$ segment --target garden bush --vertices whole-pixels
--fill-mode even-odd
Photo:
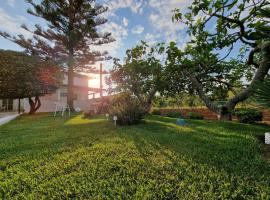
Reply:
[[[176,111],[174,111],[166,113],[166,116],[172,118],[178,118],[182,117],[182,114],[181,113]]]
[[[246,108],[238,108],[240,109],[235,109],[232,114],[237,117],[239,122],[244,123],[253,124],[257,122],[262,121],[263,116],[262,112],[256,109]]]
[[[152,112],[153,115],[161,115],[161,110],[159,109],[153,109]]]
[[[117,124],[120,125],[132,125],[140,123],[146,114],[147,113],[145,108],[141,105],[137,99],[129,94],[125,93],[123,94],[117,95],[112,101],[111,106],[110,104],[109,112],[110,116],[117,116]]]
[[[189,112],[188,114],[188,118],[193,119],[201,120],[204,119],[203,115],[199,113],[195,112]]]

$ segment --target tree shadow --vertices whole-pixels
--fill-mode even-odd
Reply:
[[[230,134],[225,132],[221,134],[207,126],[208,124],[203,121],[189,121],[190,125],[187,127],[178,127],[175,123],[175,119],[152,118],[145,121],[146,125],[141,125],[125,128],[127,131],[119,131],[119,136],[124,138],[127,140],[132,140],[143,157],[152,155],[147,149],[152,149],[161,152],[177,166],[177,159],[186,161],[190,163],[198,163],[198,165],[206,165],[210,168],[214,168],[219,170],[223,170],[235,176],[252,177],[261,177],[270,175],[270,170],[269,166],[262,158],[260,154],[261,149],[254,137],[245,137],[249,134],[236,133]],[[216,130],[239,131],[239,127],[234,126],[227,130],[227,123],[220,123],[216,129]],[[170,150],[175,155],[168,154],[166,150]],[[257,130],[265,130],[259,128]],[[218,127],[224,124],[225,126]]]

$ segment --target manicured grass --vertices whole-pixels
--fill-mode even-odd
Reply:
[[[72,198],[77,199],[191,199],[270,199],[270,164],[263,159],[260,144],[254,135],[262,135],[270,128],[266,126],[245,125],[234,123],[228,123],[201,121],[188,121],[188,127],[180,127],[175,124],[175,119],[164,118],[155,116],[148,117],[143,124],[127,127],[117,127],[103,118],[83,119],[79,115],[68,118],[53,117],[49,113],[33,116],[23,116],[12,122],[0,127],[0,199],[47,199],[51,198],[60,199]]]

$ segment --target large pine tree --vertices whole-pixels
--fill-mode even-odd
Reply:
[[[98,30],[99,26],[104,24],[108,21],[100,16],[109,9],[101,5],[97,4],[95,0],[45,0],[39,1],[27,0],[27,1],[33,8],[29,8],[27,12],[32,15],[44,19],[47,23],[47,28],[37,24],[34,31],[30,30],[26,25],[22,25],[23,28],[33,34],[33,38],[31,40],[26,38],[21,35],[13,36],[5,32],[0,32],[0,35],[18,44],[22,47],[25,48],[28,53],[52,59],[68,69],[68,89],[67,102],[71,109],[74,110],[73,103],[74,98],[73,87],[74,72],[90,72],[93,70],[90,64],[110,58],[105,50],[104,52],[95,51],[93,47],[97,45],[107,44],[114,41],[110,33],[100,33]]]

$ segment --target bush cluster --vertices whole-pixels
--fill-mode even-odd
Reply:
[[[200,120],[204,119],[203,115],[199,113],[195,112],[189,112],[187,116],[188,116],[189,119],[195,119]]]
[[[166,113],[166,116],[172,118],[181,118],[182,116],[182,114],[181,113],[176,111],[174,111]]]
[[[151,113],[151,114],[156,115],[161,115],[161,110],[159,109],[153,109]]]
[[[244,123],[253,124],[257,122],[262,121],[263,116],[262,112],[256,109],[246,108],[238,108],[240,109],[235,109],[232,113],[233,115],[237,117],[239,122],[242,123]]]
[[[110,104],[109,112],[110,116],[117,116],[117,124],[120,125],[132,125],[140,123],[146,114],[147,113],[145,109],[139,102],[137,99],[129,94],[124,93],[124,94],[117,95],[112,101],[111,106]]]

